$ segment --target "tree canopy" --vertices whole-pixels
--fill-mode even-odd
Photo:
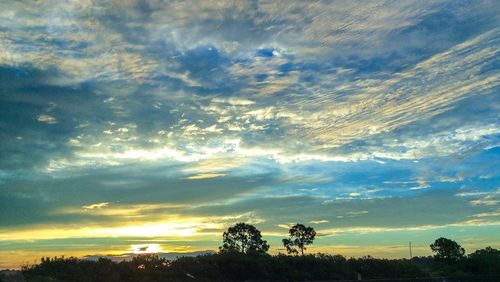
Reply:
[[[270,247],[265,240],[262,240],[262,236],[260,231],[254,226],[249,224],[243,223],[237,223],[235,226],[231,227],[225,232],[223,234],[223,244],[220,248],[221,252],[236,252],[247,253],[251,252],[262,253],[266,253]]]
[[[302,224],[298,223],[292,227],[289,231],[289,238],[283,239],[282,242],[286,249],[289,254],[298,254],[299,250],[303,256],[306,245],[312,244],[316,234],[315,230],[311,227],[307,227]]]
[[[464,258],[465,250],[456,242],[450,239],[445,238],[441,237],[441,238],[436,239],[434,243],[430,245],[431,250],[436,253],[434,257],[437,261],[443,262],[447,263],[460,261]]]
[[[487,248],[477,250],[474,252],[468,255],[468,267],[470,272],[477,273],[486,273],[500,275],[500,251],[496,249],[489,247],[485,247]]]

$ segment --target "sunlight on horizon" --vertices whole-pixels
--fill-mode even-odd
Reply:
[[[134,244],[130,246],[133,254],[139,254],[156,253],[163,252],[167,252],[166,250],[162,250],[159,244]]]

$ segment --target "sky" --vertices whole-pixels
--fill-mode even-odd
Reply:
[[[124,258],[141,252],[192,253],[219,249],[223,231],[240,221],[255,225],[271,245],[270,253],[285,252],[281,242],[292,224],[299,222],[313,227],[319,235],[306,252],[394,258],[409,257],[409,241],[414,255],[431,255],[429,245],[440,236],[455,240],[469,252],[488,246],[500,248],[500,6],[496,0],[388,1],[194,1],[122,0],[110,1],[1,1],[0,15],[0,269],[35,262],[42,256],[60,255],[86,257],[105,255]]]

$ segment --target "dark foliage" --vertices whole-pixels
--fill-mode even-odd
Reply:
[[[298,223],[292,227],[289,231],[289,237],[282,240],[284,246],[289,254],[298,254],[300,249],[301,255],[304,255],[304,250],[306,250],[306,245],[312,244],[314,239],[316,235],[316,231],[311,227],[307,227],[302,224]]]
[[[496,275],[500,275],[500,251],[487,246],[486,248],[478,250],[468,255],[467,262],[465,265],[466,269],[469,273],[478,274]]]
[[[458,262],[464,258],[465,250],[456,242],[450,239],[445,238],[441,237],[441,238],[436,239],[434,243],[430,245],[431,250],[436,253],[434,257],[438,261],[444,263],[454,263]]]
[[[223,234],[223,245],[219,248],[223,252],[258,253],[266,253],[270,247],[265,240],[262,240],[262,236],[260,231],[252,225],[244,223],[237,223],[235,226],[231,227],[225,232]]]
[[[457,272],[455,268],[447,268],[430,257],[421,257],[410,259],[380,259],[369,257],[347,259],[340,255],[331,255],[321,254],[298,256],[279,255],[273,256],[263,253],[252,252],[246,254],[239,252],[223,252],[216,254],[208,254],[195,257],[184,257],[173,261],[169,261],[152,254],[138,256],[130,261],[116,262],[102,258],[96,261],[83,260],[75,258],[44,258],[40,264],[25,267],[23,271],[27,281],[110,281],[193,281],[193,277],[198,281],[229,281],[262,280],[285,281],[354,280],[360,277],[364,279],[391,279],[425,277],[437,275],[441,276],[498,275],[500,267],[500,251],[488,247],[471,254],[460,263],[461,272]]]
[[[42,258],[40,264],[23,267],[23,272],[27,281],[74,281],[79,282],[102,281],[137,281],[141,282],[158,281],[307,281],[334,280],[381,279],[399,279],[443,276],[454,277],[461,281],[497,281],[500,276],[500,251],[489,247],[464,256],[464,249],[454,241],[444,238],[438,238],[430,248],[438,254],[433,257],[415,257],[411,259],[378,259],[370,256],[347,259],[340,255],[313,254],[298,256],[279,255],[273,256],[266,253],[269,246],[261,238],[260,232],[251,225],[240,223],[224,232],[224,245],[220,253],[202,255],[195,257],[183,257],[171,262],[154,254],[140,255],[129,261],[114,262],[108,259],[101,258],[96,261],[60,257]],[[314,229],[303,236],[312,242]],[[429,278],[424,281],[437,281]]]

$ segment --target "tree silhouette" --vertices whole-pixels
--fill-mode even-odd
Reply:
[[[139,255],[130,260],[116,261],[103,257],[97,260],[81,259],[73,257],[66,258],[62,257],[44,258],[41,263],[22,266],[22,273],[27,281],[65,281],[84,282],[95,281],[118,282],[184,281],[192,281],[193,277],[205,281],[352,281],[361,275],[367,281],[371,279],[378,281],[399,281],[403,278],[428,277],[439,275],[444,277],[465,276],[465,280],[458,277],[449,279],[449,281],[500,281],[500,251],[489,247],[476,251],[457,263],[447,264],[435,263],[433,257],[414,257],[410,260],[406,259],[381,259],[368,256],[347,259],[340,255],[317,254],[313,255],[293,256],[279,254],[274,256],[261,253],[243,254],[239,252],[229,252],[209,253],[193,257],[181,257],[173,261],[169,261],[156,254]],[[9,273],[0,271],[0,281],[13,281]],[[435,279],[429,279],[425,281],[438,281]],[[405,281],[418,281],[416,280],[406,279]]]
[[[223,244],[220,248],[221,252],[235,252],[248,253],[250,252],[265,253],[269,250],[269,246],[265,240],[262,240],[261,232],[252,225],[244,223],[237,223],[235,226],[231,227],[225,232],[223,234]]]
[[[302,224],[298,223],[292,227],[289,231],[290,237],[282,240],[284,245],[286,249],[289,254],[298,254],[299,249],[303,256],[306,245],[312,244],[316,234],[315,230],[311,227],[307,227]]]
[[[489,247],[485,247],[487,248],[477,250],[474,252],[468,255],[468,263],[467,268],[473,273],[479,274],[483,274],[500,275],[500,251],[496,249]]]
[[[465,250],[456,242],[452,240],[445,238],[441,237],[441,238],[436,239],[434,243],[430,245],[431,250],[436,253],[434,257],[437,261],[448,263],[456,262],[462,260],[464,257]]]

